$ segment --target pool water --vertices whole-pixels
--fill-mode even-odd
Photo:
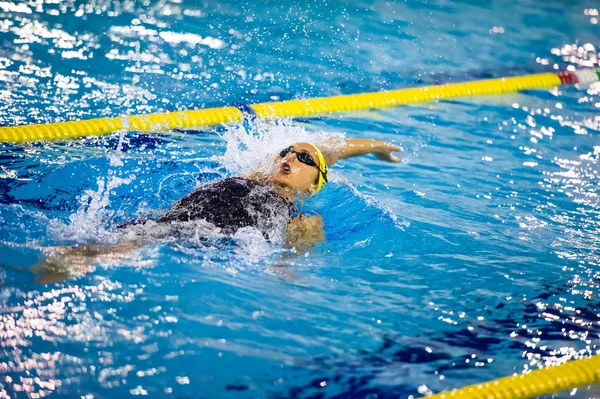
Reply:
[[[600,263],[599,84],[586,88],[563,87],[495,96],[451,99],[428,104],[288,121],[245,129],[239,126],[160,134],[125,133],[61,142],[0,146],[0,397],[120,397],[135,396],[207,398],[246,397],[320,397],[409,398],[596,354],[598,348]],[[593,1],[451,2],[281,2],[103,1],[8,1],[0,2],[0,124],[7,126],[341,94],[598,66],[598,8]],[[332,169],[332,181],[321,194],[303,205],[305,212],[323,215],[326,240],[307,250],[295,251],[252,234],[239,234],[231,245],[208,245],[193,238],[157,239],[124,257],[97,262],[89,273],[76,274],[66,281],[40,285],[31,267],[49,247],[79,243],[113,243],[118,222],[156,215],[201,183],[240,173],[262,156],[258,149],[280,149],[285,141],[340,136],[387,140],[404,146],[404,162],[390,165],[370,156],[342,161]],[[557,395],[581,398],[600,397],[600,390],[593,385]]]

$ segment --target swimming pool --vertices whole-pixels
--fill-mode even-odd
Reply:
[[[0,254],[2,286],[0,293],[0,392],[14,397],[61,396],[125,397],[131,395],[190,397],[408,397],[508,375],[595,353],[598,334],[598,139],[598,85],[585,92],[571,88],[456,100],[295,121],[265,129],[276,133],[265,142],[341,131],[348,136],[390,140],[406,147],[403,165],[383,164],[370,157],[346,161],[332,169],[332,183],[305,207],[324,216],[326,242],[302,254],[246,236],[226,250],[189,241],[150,244],[128,259],[101,265],[93,272],[62,283],[39,285],[25,267],[37,261],[40,249],[59,244],[112,240],[116,223],[163,209],[199,184],[242,170],[245,153],[226,153],[228,139],[244,137],[244,130],[219,128],[189,133],[131,134],[34,145],[0,145]],[[596,65],[598,11],[592,2],[495,2],[484,5],[473,2],[280,4],[167,2],[0,2],[0,124],[15,125],[371,91]],[[574,397],[598,397],[597,387],[578,389]]]

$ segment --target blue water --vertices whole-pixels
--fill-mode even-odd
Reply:
[[[123,397],[146,394],[155,397],[322,397],[407,398],[534,369],[595,353],[598,349],[599,256],[599,85],[579,90],[573,87],[447,101],[285,122],[274,129],[292,139],[301,131],[387,140],[405,146],[403,164],[385,164],[371,157],[347,160],[332,168],[332,183],[304,207],[323,215],[326,241],[305,252],[244,238],[230,248],[198,245],[195,241],[157,240],[129,256],[95,265],[95,270],[55,284],[38,284],[30,268],[49,247],[74,243],[111,242],[115,224],[138,217],[155,215],[199,184],[233,174],[231,166],[244,160],[226,155],[228,130],[222,127],[186,133],[116,135],[63,142],[0,146],[0,379],[0,397]],[[16,125],[330,95],[598,66],[598,8],[594,1],[450,2],[254,2],[128,1],[0,2],[0,125]],[[598,387],[581,387],[573,397],[600,397]]]

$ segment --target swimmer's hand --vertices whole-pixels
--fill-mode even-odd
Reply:
[[[375,155],[378,159],[390,162],[400,162],[402,158],[391,153],[403,150],[400,146],[392,144],[386,141],[367,139],[352,138],[352,139],[345,139],[345,145],[341,150],[335,151],[328,151],[326,148],[323,153],[328,164],[332,165],[339,160],[352,157],[369,154]]]
[[[383,141],[381,141],[376,147],[373,153],[377,158],[384,161],[393,162],[398,162],[402,161],[402,157],[392,155],[392,152],[402,151],[402,147]]]

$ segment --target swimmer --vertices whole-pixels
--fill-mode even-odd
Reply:
[[[322,237],[322,222],[320,216],[303,216],[294,203],[297,199],[317,194],[328,181],[328,166],[344,158],[373,153],[380,159],[398,163],[402,158],[393,156],[392,152],[399,151],[400,147],[381,141],[358,139],[348,139],[341,151],[334,153],[322,151],[311,143],[298,143],[280,150],[272,168],[266,173],[255,173],[249,176],[227,178],[201,186],[175,203],[172,209],[156,219],[156,223],[185,222],[201,219],[208,221],[227,234],[233,234],[242,227],[254,227],[261,231],[266,238],[276,242],[278,233],[287,234],[287,242],[292,245],[305,233]]]
[[[343,159],[372,153],[380,160],[399,163],[403,158],[392,154],[402,147],[383,141],[364,139],[346,139],[343,147],[339,150],[320,149],[312,143],[301,142],[280,150],[268,172],[256,172],[246,177],[230,177],[203,185],[174,203],[171,209],[154,220],[141,220],[123,224],[118,229],[147,231],[151,228],[166,225],[184,226],[187,222],[199,222],[214,226],[223,234],[233,235],[242,228],[257,228],[269,242],[285,241],[286,245],[302,250],[324,239],[323,222],[320,215],[302,215],[294,202],[321,192],[328,179],[329,166]],[[47,283],[64,277],[75,264],[79,272],[91,271],[93,261],[105,258],[118,260],[141,244],[128,242],[120,245],[83,245],[56,248],[43,260],[32,269],[41,273],[38,281]]]

